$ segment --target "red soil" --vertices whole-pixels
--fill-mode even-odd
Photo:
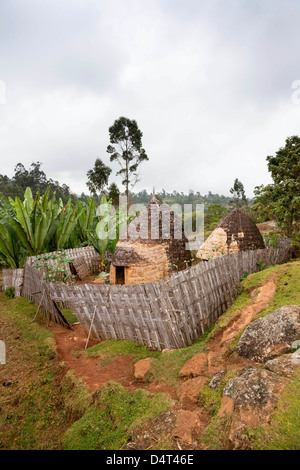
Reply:
[[[91,392],[109,381],[114,381],[129,389],[143,388],[155,393],[165,392],[170,394],[174,399],[178,399],[175,387],[160,384],[159,382],[155,381],[150,384],[137,383],[134,378],[134,364],[131,356],[119,356],[107,365],[102,365],[100,358],[87,358],[82,354],[76,357],[75,352],[84,350],[87,338],[87,335],[82,326],[78,324],[73,325],[73,330],[69,330],[55,324],[51,324],[49,328],[53,332],[57,346],[58,360],[65,363],[67,370],[73,370],[78,377],[84,380]],[[208,377],[222,368],[234,368],[239,369],[245,366],[248,361],[238,357],[234,354],[228,357],[228,347],[240,330],[249,324],[257,313],[271,301],[276,291],[276,283],[273,281],[269,281],[258,290],[256,297],[251,305],[243,308],[241,312],[234,317],[226,328],[219,328],[216,333],[207,344],[207,364],[203,373],[204,376]],[[89,347],[99,342],[91,337],[89,343]]]

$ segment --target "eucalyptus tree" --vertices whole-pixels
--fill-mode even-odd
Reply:
[[[149,159],[142,145],[142,137],[143,135],[138,126],[137,122],[124,117],[119,117],[109,129],[110,143],[107,148],[107,151],[110,155],[110,162],[117,161],[120,166],[120,170],[116,173],[122,177],[122,183],[125,187],[125,195],[129,198],[129,185],[132,189],[139,179],[138,176],[138,168],[141,163]]]
[[[87,172],[88,180],[87,185],[90,191],[90,193],[96,196],[98,191],[100,196],[108,182],[109,177],[112,171],[101,159],[97,158],[94,165],[94,168]]]

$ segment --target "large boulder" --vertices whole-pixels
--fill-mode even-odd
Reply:
[[[195,377],[203,375],[204,370],[205,372],[207,361],[207,354],[205,353],[199,353],[195,355],[184,364],[180,371],[178,375],[182,378],[191,377]]]
[[[263,425],[269,422],[275,407],[284,387],[287,383],[288,379],[282,377],[268,370],[250,368],[245,371],[241,371],[240,375],[228,381],[224,388],[221,402],[221,406],[218,415],[221,418],[231,418],[231,423],[228,438],[228,449],[243,449],[247,448],[247,442],[244,441],[244,437],[248,428]]]
[[[151,366],[151,362],[155,360],[154,358],[147,358],[141,360],[134,364],[134,376],[135,380],[142,383],[146,382],[146,376],[149,371]]]
[[[223,395],[231,398],[234,402],[234,408],[253,408],[267,409],[277,401],[279,394],[286,383],[286,380],[271,371],[262,369],[254,369],[250,368],[238,376],[228,381],[223,391]]]
[[[263,363],[280,355],[290,352],[293,344],[300,336],[300,306],[291,305],[281,307],[265,317],[259,319],[255,321],[246,329],[241,337],[236,350],[239,355],[253,360],[257,362]]]
[[[271,360],[267,361],[264,366],[267,369],[275,373],[289,378],[292,377],[296,369],[300,367],[300,349],[296,353],[292,354],[287,354],[283,355]]]
[[[178,387],[176,391],[178,397],[181,403],[188,405],[191,403],[198,403],[199,395],[201,388],[205,385],[207,380],[206,377],[200,376],[202,377],[197,377],[187,380]]]

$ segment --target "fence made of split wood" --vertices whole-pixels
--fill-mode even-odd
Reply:
[[[97,339],[129,339],[158,350],[183,348],[191,344],[201,336],[232,304],[237,295],[240,280],[244,273],[252,273],[272,265],[284,263],[289,259],[290,248],[288,243],[277,249],[272,248],[236,253],[203,262],[187,270],[176,273],[169,278],[158,282],[136,285],[94,285],[90,284],[72,285],[65,285],[43,282],[38,271],[29,265],[25,266],[25,275],[23,295],[41,305],[51,299],[55,306],[60,305],[71,308],[88,333],[91,328]],[[34,295],[34,289],[40,293]]]

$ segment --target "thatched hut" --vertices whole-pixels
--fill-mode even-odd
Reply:
[[[191,252],[186,247],[188,241],[184,234],[182,224],[179,218],[174,212],[170,210],[169,206],[161,203],[154,196],[150,202],[128,226],[126,230],[120,237],[115,250],[111,265],[110,274],[110,284],[135,284],[156,281],[160,280],[170,275],[172,271],[185,269],[192,256]]]
[[[219,222],[216,227],[199,249],[197,253],[197,257],[206,260],[214,257],[236,252],[266,248],[261,234],[251,217],[246,214],[237,208],[236,208],[224,216]]]

